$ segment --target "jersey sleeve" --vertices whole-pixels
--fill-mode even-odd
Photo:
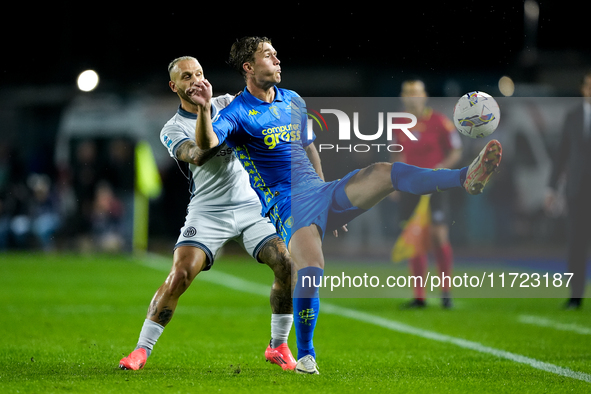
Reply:
[[[301,139],[303,147],[306,147],[313,143],[316,138],[315,134],[312,129],[313,128],[308,128],[308,116],[305,101],[298,95],[294,92],[295,96],[291,100],[292,123],[301,125],[300,139]]]
[[[178,124],[172,123],[167,123],[161,131],[160,136],[160,141],[165,147],[168,151],[170,156],[176,159],[176,152],[179,146],[184,142],[191,139],[187,134]]]
[[[219,113],[212,121],[213,130],[217,137],[219,141],[218,146],[223,144],[228,138],[236,134],[238,127],[238,123],[234,112],[229,108],[219,112]]]
[[[227,94],[223,94],[225,95],[218,96],[212,99],[212,103],[214,110],[212,114],[212,122],[215,122],[220,115],[221,110],[225,108],[233,101],[234,97],[233,95]]]

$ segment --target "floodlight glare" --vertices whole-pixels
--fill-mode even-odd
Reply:
[[[513,81],[510,77],[506,76],[504,76],[499,79],[498,86],[500,91],[504,96],[508,97],[513,95],[515,91],[515,85]]]
[[[91,91],[96,88],[98,84],[99,78],[97,73],[93,70],[86,70],[79,75],[77,82],[78,88],[82,91],[87,92]]]

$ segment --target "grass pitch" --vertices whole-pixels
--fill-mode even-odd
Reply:
[[[134,348],[150,299],[167,274],[172,259],[147,257],[143,259],[106,255],[83,256],[75,255],[0,254],[0,392],[5,393],[109,393],[159,392],[166,393],[226,392],[346,392],[489,393],[591,392],[591,318],[588,305],[577,311],[560,310],[564,299],[457,299],[453,310],[442,310],[436,302],[424,310],[400,310],[399,306],[407,299],[387,298],[324,299],[315,337],[321,376],[304,376],[284,372],[277,366],[264,362],[263,353],[270,336],[270,310],[267,291],[273,278],[270,270],[247,257],[221,257],[210,272],[202,273],[181,300],[175,316],[162,335],[144,369],[139,371],[120,371],[118,360]],[[292,329],[289,346],[295,352],[295,337]]]

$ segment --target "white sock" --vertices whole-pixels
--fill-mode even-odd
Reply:
[[[149,356],[155,344],[164,330],[164,326],[163,326],[148,319],[146,319],[143,324],[140,334],[136,349],[140,348],[144,348],[148,356]]]
[[[271,347],[275,348],[282,344],[287,342],[289,335],[293,322],[293,314],[272,314],[271,321]]]

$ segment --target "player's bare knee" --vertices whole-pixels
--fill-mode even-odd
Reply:
[[[380,201],[390,193],[394,191],[391,178],[392,164],[385,162],[379,162],[366,167],[358,172],[345,187],[345,191],[351,203],[355,206],[364,209],[368,209],[372,207]]]
[[[184,293],[191,283],[193,278],[191,276],[188,270],[180,268],[174,270],[171,274],[170,279],[169,290],[170,294],[177,297]]]
[[[199,256],[198,254],[192,253],[188,254],[183,254],[175,255],[175,257],[172,270],[167,280],[168,284],[168,290],[171,295],[180,296],[190,285],[199,272],[203,269],[205,264]]]
[[[361,188],[365,193],[369,189],[374,189],[391,188],[391,181],[392,163],[383,162],[379,162],[370,165],[359,171],[352,179],[352,181],[348,187]]]
[[[373,169],[374,174],[375,172],[375,177],[379,179],[380,182],[384,181],[382,182],[390,183],[391,181],[392,163],[380,162],[381,163],[376,163],[371,166]]]
[[[387,175],[389,178],[391,171],[392,167],[392,163],[382,162],[378,162],[370,165],[361,170],[365,178],[370,177],[381,177]]]

